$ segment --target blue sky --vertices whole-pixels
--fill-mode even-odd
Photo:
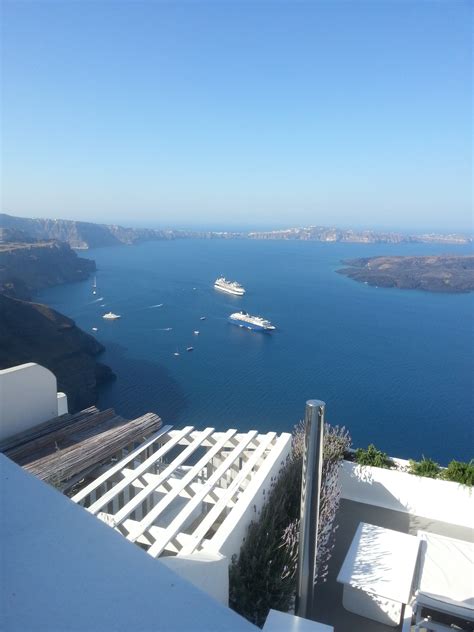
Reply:
[[[320,224],[442,230],[471,230],[471,183],[472,156],[470,111],[472,82],[470,1],[388,1],[238,2],[46,1],[3,1],[2,38],[2,210],[18,215],[60,217],[144,225],[273,226]]]

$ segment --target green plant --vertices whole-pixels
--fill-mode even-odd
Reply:
[[[416,475],[421,476],[433,478],[438,478],[440,474],[441,470],[440,466],[435,462],[431,459],[427,458],[423,456],[421,461],[410,460],[409,472]]]
[[[374,444],[370,444],[367,449],[360,448],[356,450],[355,457],[356,461],[359,465],[379,467],[380,468],[390,468],[395,464],[386,453],[376,448]]]
[[[445,480],[457,482],[465,485],[474,486],[474,459],[469,462],[470,463],[452,460],[446,469],[442,472],[442,476]]]
[[[270,608],[287,612],[293,603],[296,586],[302,463],[304,440],[304,429],[301,423],[295,429],[292,444],[292,453],[273,483],[261,512],[250,525],[238,557],[234,556],[230,569],[230,606],[253,623],[262,626]],[[337,474],[344,452],[350,446],[350,437],[344,428],[332,427],[326,424],[325,431],[318,539],[317,580],[323,581],[327,572],[327,565],[333,547],[334,519],[339,502],[340,493]]]

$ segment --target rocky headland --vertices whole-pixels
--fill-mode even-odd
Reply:
[[[147,229],[140,229],[128,228],[117,225],[109,225],[70,220],[39,218],[27,218],[17,217],[5,214],[0,214],[0,228],[10,233],[15,232],[39,241],[48,240],[57,240],[68,244],[75,249],[85,249],[104,246],[127,245],[153,240],[163,240],[174,239],[179,231]]]
[[[474,255],[462,256],[444,256],[400,256],[361,258],[342,261],[348,267],[338,270],[339,273],[357,281],[380,287],[394,287],[402,289],[411,289],[435,292],[452,293],[466,293],[474,290]]]
[[[21,243],[17,241],[7,242],[5,238],[16,239],[22,235],[9,233],[0,244],[0,369],[28,362],[35,362],[48,368],[57,376],[59,390],[67,393],[70,411],[75,412],[96,402],[98,386],[115,376],[110,368],[98,362],[96,358],[105,348],[96,339],[78,328],[72,320],[47,306],[31,302],[31,297],[37,290],[59,284],[87,279],[96,268],[94,261],[78,257],[69,245],[55,241]]]
[[[105,349],[96,339],[79,329],[71,319],[44,305],[19,300],[0,293],[0,369],[34,361],[51,370],[57,376],[58,390],[67,393],[70,412],[74,412],[95,403],[97,396],[97,387],[114,376],[109,367],[98,362],[95,357]]]
[[[78,257],[68,244],[56,241],[51,240],[38,242],[32,241],[28,242],[6,241],[0,244],[0,292],[22,299],[29,299],[35,291],[64,283],[86,280],[96,269],[95,261],[89,259]]]

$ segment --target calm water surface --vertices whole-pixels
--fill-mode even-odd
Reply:
[[[190,241],[152,242],[138,246],[95,249],[84,254],[96,259],[98,292],[94,298],[90,281],[53,288],[41,293],[38,298],[74,319],[86,332],[97,326],[96,337],[107,347],[100,359],[112,367],[119,379],[102,389],[99,406],[112,406],[124,416],[135,416],[153,409],[168,423],[229,428],[289,431],[302,416],[306,398],[326,400],[328,421],[349,427],[355,446],[372,442],[392,454],[407,457],[429,456],[445,463],[452,458],[469,459],[473,456],[473,295],[445,295],[369,287],[334,273],[343,258],[389,254],[468,253],[467,247],[360,245],[274,241]],[[227,315],[240,308],[269,318],[279,329],[272,335],[246,331],[227,323]],[[221,274],[241,282],[248,289],[245,297],[235,297],[214,291],[212,282]],[[109,309],[123,316],[119,321],[107,322],[100,317]],[[191,344],[194,352],[184,351]]]

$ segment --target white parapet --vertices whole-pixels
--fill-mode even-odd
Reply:
[[[73,503],[54,489],[40,481],[0,453],[0,488],[2,492],[2,515],[0,521],[0,540],[2,544],[1,576],[4,587],[0,611],[0,631],[17,632],[40,630],[54,632],[76,631],[99,632],[110,631],[119,632],[142,631],[167,632],[259,632],[256,627],[184,579],[176,564],[173,571],[148,555]]]
[[[474,494],[471,487],[453,482],[418,476],[403,471],[367,466],[362,466],[345,460],[340,470],[340,480],[342,491],[342,498],[415,515],[456,525],[471,528],[474,514]]]
[[[318,622],[302,618],[295,615],[274,610],[270,610],[270,611],[263,628],[263,632],[333,632],[334,628],[331,626],[319,623]]]
[[[35,363],[29,363],[5,369],[0,370],[0,440],[28,429],[34,426],[57,416],[61,406],[61,412],[67,412],[67,397],[58,399],[56,378],[51,371]]]

